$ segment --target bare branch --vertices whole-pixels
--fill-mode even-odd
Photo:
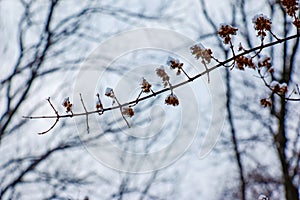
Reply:
[[[263,46],[260,45],[251,49],[245,51],[224,61],[218,61],[220,62],[216,65],[192,77],[188,80],[179,83],[160,90],[141,98],[140,97],[138,102],[143,101],[156,96],[167,91],[180,87],[189,83],[218,68],[225,65],[225,64],[230,62],[241,56],[246,55],[252,52],[254,52],[262,48],[267,48],[284,42],[290,40],[297,38],[300,36],[299,34],[296,34],[279,40],[262,45]],[[111,110],[120,109],[121,107],[128,106],[135,104],[136,104],[136,100],[133,100],[126,103],[122,104],[121,105],[119,101],[117,106],[113,106],[106,108],[103,109],[103,112],[109,111]],[[92,114],[99,113],[99,111],[97,110],[93,110],[95,111],[91,111],[82,113],[75,113],[71,115],[70,114],[64,115],[59,115],[60,118],[64,118],[80,116],[88,114]],[[57,118],[57,116],[24,116],[23,118],[31,119],[52,118]],[[297,99],[290,99],[288,100],[295,101],[299,99]]]

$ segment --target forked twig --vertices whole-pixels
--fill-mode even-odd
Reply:
[[[45,134],[50,131],[55,127],[59,120],[60,116],[58,112],[53,105],[50,100],[50,97],[48,97],[47,100],[54,111],[56,115],[56,120],[52,126],[47,130],[42,132],[37,133],[41,135],[44,134]]]
[[[125,117],[122,111],[123,105],[122,107],[122,103],[121,105],[120,103],[116,97],[115,95],[114,98],[119,106],[122,117],[126,123],[128,127],[129,128],[130,128],[130,124],[129,123]]]

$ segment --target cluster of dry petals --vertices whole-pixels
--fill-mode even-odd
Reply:
[[[296,15],[296,11],[298,10],[298,1],[296,0],[282,0],[281,3],[285,8],[288,15],[293,17],[294,16]]]
[[[229,44],[231,41],[231,37],[232,35],[236,35],[236,34],[238,30],[238,29],[230,25],[225,24],[225,26],[223,23],[219,29],[218,33],[220,37],[224,39],[224,44]]]
[[[152,85],[144,78],[143,78],[141,86],[142,91],[145,93],[149,93],[151,90]]]
[[[254,63],[253,62],[252,58],[250,57],[242,56],[240,56],[235,59],[237,68],[241,70],[244,70],[246,66],[247,67],[252,68],[252,69],[256,69],[256,67]]]
[[[263,40],[266,35],[266,31],[271,31],[271,25],[272,23],[270,19],[266,16],[262,14],[255,16],[252,21],[253,21],[254,24],[254,28],[257,32],[258,30],[257,36],[261,37]]]
[[[162,80],[164,87],[166,87],[171,84],[169,82],[170,78],[168,74],[167,74],[163,68],[164,67],[161,67],[156,69],[156,73]]]
[[[284,83],[281,84],[275,81],[273,81],[270,85],[271,88],[273,92],[281,95],[285,95],[287,93],[288,89],[287,85],[288,84]]]
[[[177,75],[180,75],[182,70],[183,65],[184,64],[179,61],[179,60],[172,57],[169,57],[167,61],[167,65],[169,65],[171,69],[177,69]]]
[[[167,105],[171,105],[175,106],[179,105],[179,101],[176,95],[174,93],[173,95],[172,86],[169,81],[170,79],[169,77],[163,68],[157,68],[156,71],[157,75],[161,78],[162,78],[162,80],[165,88],[168,84],[169,85],[171,90],[171,94],[166,97],[165,102]]]
[[[67,98],[65,98],[62,104],[66,109],[67,114],[69,112],[73,113],[72,112],[72,107],[73,105],[70,101],[68,96]]]
[[[261,68],[265,67],[268,71],[269,73],[273,73],[274,71],[274,69],[271,64],[271,58],[267,56],[266,57],[262,57],[258,62],[258,67]]]
[[[130,117],[134,116],[134,111],[131,107],[127,107],[122,109],[122,114],[127,116]]]
[[[298,4],[300,3],[296,0],[282,0],[281,3],[284,8],[285,8],[288,15],[294,18],[293,24],[299,29],[300,29],[300,20],[296,13],[299,9],[299,5]]]
[[[171,94],[167,96],[165,100],[165,103],[168,105],[178,106],[179,105],[179,101],[176,95],[175,94]]]
[[[199,45],[195,45],[190,48],[192,55],[195,55],[196,60],[197,59],[202,58],[206,63],[210,63],[212,58],[212,53],[211,49],[207,49],[203,48]]]
[[[263,107],[271,107],[272,105],[271,101],[269,99],[263,98],[263,100],[262,98],[260,102]]]

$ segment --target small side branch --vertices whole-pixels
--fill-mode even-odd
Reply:
[[[126,123],[128,127],[129,128],[130,128],[130,124],[129,123],[125,117],[123,113],[122,107],[123,108],[121,103],[120,105],[120,103],[117,99],[115,95],[114,98],[119,106],[122,117]]]
[[[60,116],[58,112],[55,108],[53,104],[51,103],[50,98],[49,96],[47,100],[50,105],[54,111],[56,115],[56,120],[52,126],[47,130],[42,132],[37,133],[41,135],[44,134],[45,134],[52,130],[56,125],[59,121]]]
[[[88,112],[85,106],[82,96],[81,92],[80,94],[80,98],[81,102],[86,114],[86,121],[87,129],[87,133],[89,133],[89,129],[88,116]]]
[[[202,60],[202,62],[205,68],[207,74],[208,82],[209,84],[210,82],[210,73],[208,72],[210,72],[205,61],[206,60]]]
[[[185,75],[188,79],[189,81],[191,78],[183,68],[181,68],[181,70]]]
[[[138,96],[135,101],[136,102],[128,107],[133,107],[138,104],[139,100],[140,97],[143,92],[143,90],[141,90]]]

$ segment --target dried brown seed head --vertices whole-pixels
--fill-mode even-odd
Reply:
[[[219,29],[218,33],[220,37],[224,39],[224,43],[227,44],[229,44],[231,41],[231,37],[232,35],[236,35],[236,34],[238,30],[237,28],[230,25],[224,24],[222,24]]]
[[[254,69],[256,68],[256,66],[253,62],[252,58],[250,57],[240,56],[235,59],[237,68],[241,70],[244,70],[246,66],[247,67]]]
[[[167,96],[165,100],[165,103],[168,105],[178,106],[179,105],[179,101],[176,95],[172,94],[171,94]]]
[[[266,32],[264,31],[271,31],[271,25],[272,23],[270,19],[266,16],[262,14],[258,15],[257,15],[253,18],[252,22],[254,23],[254,29],[258,31],[257,36],[261,37],[263,40],[266,35]]]
[[[151,90],[152,85],[144,78],[143,78],[141,86],[142,91],[146,93],[149,93]]]
[[[208,63],[212,62],[211,61],[212,56],[212,52],[211,49],[206,49],[202,47],[199,45],[195,45],[190,48],[191,50],[192,55],[195,55],[196,60],[197,59],[202,58],[202,60],[206,61]]]
[[[281,0],[281,3],[284,8],[285,6],[286,11],[288,15],[294,17],[296,14],[297,9],[298,11],[298,1],[296,0]]]
[[[262,98],[260,102],[263,107],[271,107],[272,104],[270,100],[264,98],[263,100]]]
[[[65,98],[62,104],[66,109],[67,114],[68,112],[72,112],[72,105],[73,105],[70,101],[68,96],[67,98]]]
[[[169,84],[170,77],[168,75],[163,68],[164,67],[161,67],[156,69],[156,73],[161,79],[162,77],[162,80],[164,87],[167,87]]]
[[[122,109],[122,114],[127,116],[130,117],[134,116],[134,111],[131,107],[127,107]]]
[[[167,65],[169,65],[171,69],[177,69],[177,75],[180,75],[181,73],[182,68],[183,64],[183,62],[182,64],[179,60],[169,56],[167,61]]]
[[[113,90],[113,89],[108,87],[107,89],[106,87],[105,94],[107,96],[113,98],[115,97]]]

